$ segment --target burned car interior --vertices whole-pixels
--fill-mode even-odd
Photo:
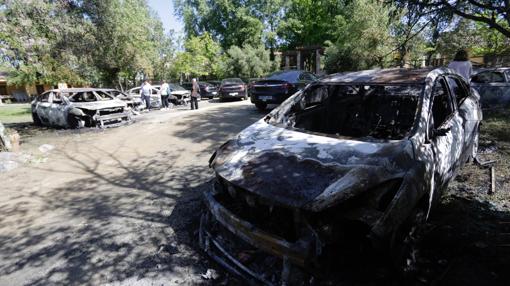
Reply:
[[[397,140],[406,137],[414,125],[421,93],[423,92],[423,85],[319,85],[305,91],[301,100],[292,107],[289,122],[289,127],[331,135],[360,138],[367,137],[378,139]]]

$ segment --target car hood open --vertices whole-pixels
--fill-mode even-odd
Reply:
[[[410,141],[406,140],[376,143],[334,138],[305,133],[274,126],[260,120],[244,130],[234,139],[221,146],[217,152],[212,165],[217,174],[232,184],[273,202],[291,207],[316,211],[336,204],[359,194],[388,180],[404,177],[405,171],[412,167],[413,155]]]

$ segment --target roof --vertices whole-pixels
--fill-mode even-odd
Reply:
[[[52,92],[57,92],[66,93],[77,92],[94,91],[100,91],[105,89],[97,88],[66,88],[64,89],[52,89],[47,91]]]
[[[381,84],[396,83],[400,84],[403,83],[410,83],[419,84],[424,83],[428,75],[433,69],[400,69],[386,69],[368,70],[352,72],[332,74],[321,79],[321,82],[330,83],[347,83],[351,82],[360,83],[377,83]]]

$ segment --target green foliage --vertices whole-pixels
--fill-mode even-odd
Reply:
[[[262,46],[254,47],[250,45],[246,45],[241,48],[237,46],[233,46],[228,49],[224,65],[225,75],[231,77],[254,78],[259,78],[275,70],[279,67],[279,62],[272,62],[270,59],[269,51]]]
[[[61,81],[73,85],[87,84],[102,85],[120,84],[128,79],[134,79],[139,73],[148,76],[161,76],[162,71],[155,72],[155,68],[162,69],[165,62],[172,58],[175,49],[171,39],[165,35],[160,21],[144,0],[101,0],[79,1],[27,0],[9,0],[3,2],[0,12],[0,43],[3,47],[0,51],[2,66],[6,66],[11,73],[10,82],[14,84],[23,84],[44,83],[55,85]]]
[[[194,1],[180,0],[174,0],[174,5],[177,9],[177,13],[183,20],[188,37],[197,36],[207,32],[220,42],[221,46],[225,49],[233,45],[242,46],[243,44],[258,45],[262,44],[262,36],[264,28],[264,21],[259,18],[261,15],[256,7],[260,7],[260,1],[228,0],[198,0]]]
[[[347,14],[345,10],[347,3],[352,1],[340,0],[325,0],[321,1],[311,0],[291,0],[285,11],[282,23],[278,29],[278,34],[282,41],[285,48],[293,48],[301,46],[314,45],[322,45],[325,41],[334,39],[338,27],[334,20],[338,16],[344,16]]]
[[[218,43],[214,41],[212,37],[208,32],[200,36],[190,38],[184,43],[185,51],[177,53],[177,56],[172,64],[175,75],[183,74],[187,77],[194,76],[199,76],[218,75],[220,72],[221,48]]]
[[[388,63],[392,54],[393,44],[393,40],[390,36],[389,31],[389,23],[390,21],[388,8],[377,1],[367,0],[359,0],[350,2],[345,8],[346,11],[345,16],[337,15],[333,22],[337,28],[334,35],[336,42],[327,42],[327,47],[325,51],[325,69],[330,72],[365,69],[376,67],[385,67]]]
[[[63,1],[13,1],[5,1],[0,12],[0,43],[2,47],[0,54],[3,67],[7,65],[13,76],[9,79],[12,84],[41,83],[54,84],[58,82],[67,82],[71,84],[81,84],[87,82],[87,73],[93,74],[97,71],[88,68],[90,58],[85,55],[92,50],[79,41],[86,41],[90,39],[91,26],[78,12],[71,2]]]

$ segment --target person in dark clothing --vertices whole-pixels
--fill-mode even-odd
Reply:
[[[194,77],[192,80],[192,89],[190,101],[191,103],[191,110],[198,109],[198,97],[200,93],[200,88],[196,79]]]

